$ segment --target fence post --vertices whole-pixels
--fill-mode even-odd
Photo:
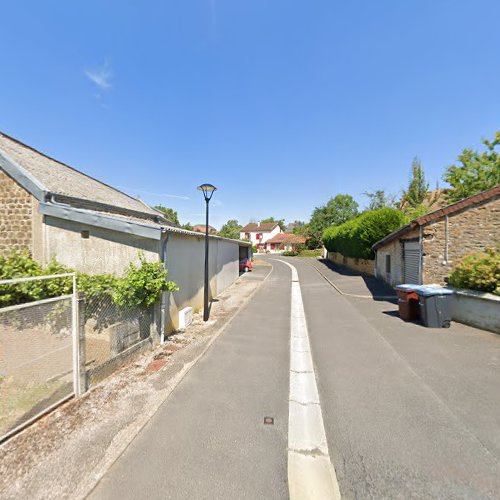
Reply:
[[[86,392],[88,389],[86,367],[86,349],[85,326],[85,297],[83,293],[78,293],[78,326],[79,348],[79,361],[78,374],[79,378],[80,394]]]
[[[77,285],[76,274],[73,274],[72,279],[72,318],[72,335],[73,381],[73,387],[75,396],[78,397],[80,394],[79,359],[79,316],[77,294]]]

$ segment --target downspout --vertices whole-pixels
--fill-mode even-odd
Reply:
[[[163,291],[161,296],[160,317],[160,344],[164,344],[166,321],[167,296],[167,291]],[[166,232],[166,236],[162,242],[161,254],[160,258],[164,268],[166,269],[166,265],[167,247],[168,241],[170,234]]]
[[[448,215],[445,215],[445,252],[444,258],[446,266],[448,263],[448,258],[449,238],[449,234],[448,219]]]
[[[423,227],[419,225],[419,247],[420,251],[419,266],[419,279],[420,283],[418,284],[423,284],[423,277],[422,273],[423,265],[423,247],[422,243],[423,237]]]

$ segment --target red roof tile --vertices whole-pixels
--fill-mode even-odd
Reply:
[[[275,244],[277,243],[298,244],[305,244],[306,240],[304,237],[298,235],[286,233],[279,233],[265,243],[271,243]]]

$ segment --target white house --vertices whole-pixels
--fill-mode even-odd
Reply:
[[[279,224],[275,222],[267,223],[262,223],[250,223],[241,229],[239,238],[248,240],[259,250],[264,250],[266,242],[278,234],[283,232]]]

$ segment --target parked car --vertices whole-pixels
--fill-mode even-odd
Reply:
[[[239,261],[239,268],[240,272],[247,272],[252,270],[253,265],[250,259],[246,258],[243,259]]]

